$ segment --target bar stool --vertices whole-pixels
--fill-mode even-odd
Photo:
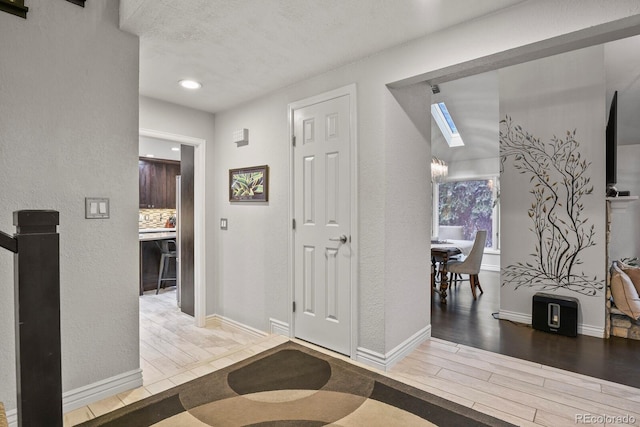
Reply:
[[[160,264],[157,287],[156,294],[158,294],[163,281],[175,281],[177,285],[177,277],[164,277],[166,261],[171,258],[176,259],[177,257],[177,248],[175,240],[161,240],[156,242],[161,251],[161,255]]]

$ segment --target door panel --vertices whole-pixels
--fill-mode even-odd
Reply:
[[[180,268],[181,274],[180,287],[180,303],[181,311],[192,316],[194,315],[195,307],[195,297],[194,280],[195,276],[194,261],[194,240],[195,236],[194,229],[194,147],[182,143],[181,148],[181,169],[180,173],[181,177],[180,226]]]
[[[295,336],[345,354],[350,354],[351,330],[351,281],[352,255],[350,245],[351,223],[351,205],[350,158],[351,148],[350,115],[350,95],[346,95],[293,110],[294,135],[297,143],[294,149],[294,217],[298,219],[300,225],[294,232],[294,295],[301,308],[294,313]]]

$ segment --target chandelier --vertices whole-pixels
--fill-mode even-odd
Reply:
[[[432,182],[442,182],[446,177],[448,173],[448,166],[444,161],[437,158],[433,157],[431,163],[431,176]]]

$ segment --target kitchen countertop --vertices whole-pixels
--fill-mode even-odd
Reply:
[[[139,233],[143,233],[162,232],[171,232],[171,231],[175,232],[177,230],[174,228],[141,228],[143,229],[139,229]]]
[[[155,240],[174,239],[176,238],[176,234],[175,229],[160,229],[163,230],[170,230],[168,231],[142,232],[139,233],[139,241],[151,241]]]

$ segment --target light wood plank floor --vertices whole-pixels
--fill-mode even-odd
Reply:
[[[521,426],[573,426],[580,424],[603,426],[624,425],[640,425],[640,389],[603,380],[438,339],[433,338],[421,345],[389,371],[380,373],[442,397]],[[144,370],[144,387],[115,396],[66,414],[65,425],[71,426],[228,365],[286,341],[284,337],[274,335],[261,337],[224,325],[211,325],[206,328],[196,328],[191,317],[184,315],[174,308],[175,293],[168,291],[158,296],[148,295],[141,297],[140,313],[141,333],[141,365]],[[321,348],[299,342],[339,358],[345,358]]]
[[[64,426],[72,426],[170,388],[229,365],[287,341],[284,337],[253,334],[235,327],[221,324],[207,324],[207,328],[197,328],[192,317],[180,312],[176,304],[175,288],[170,288],[155,296],[155,291],[146,292],[140,299],[140,366],[143,370],[143,387],[116,395],[65,414]]]

